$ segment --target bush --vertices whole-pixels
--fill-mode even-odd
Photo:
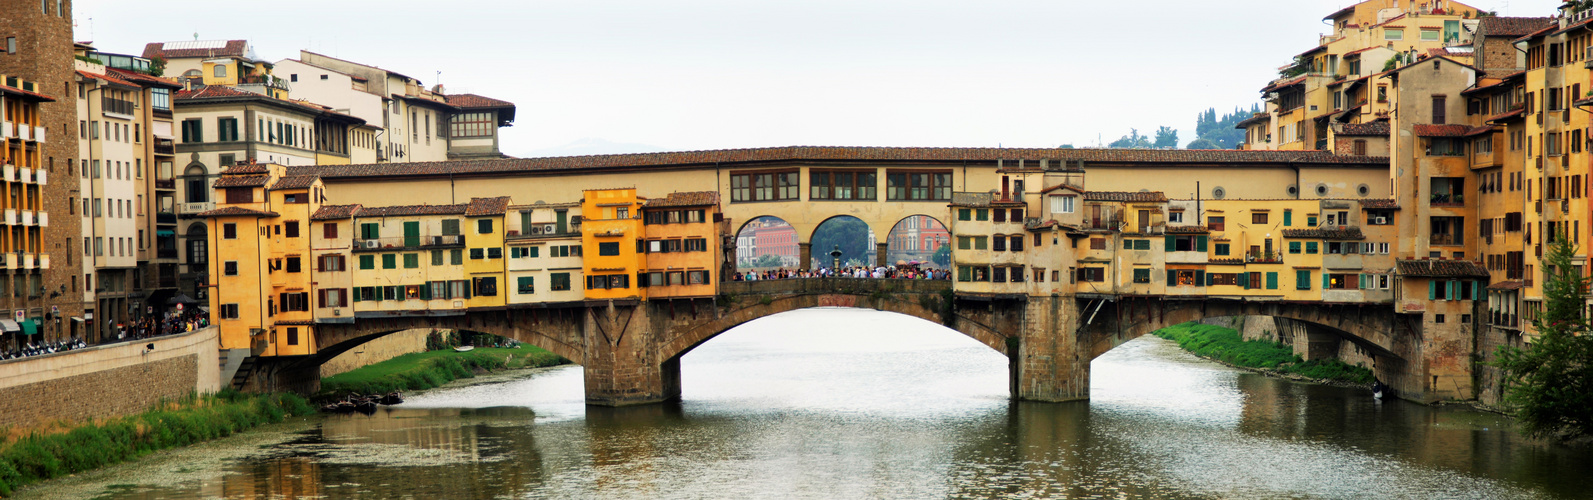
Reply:
[[[339,398],[349,393],[381,394],[399,390],[419,390],[433,388],[456,379],[473,377],[476,370],[494,370],[512,368],[551,366],[570,363],[565,359],[540,348],[524,345],[519,349],[499,348],[479,348],[463,353],[450,350],[440,350],[409,354],[322,379],[322,390],[317,399]]]
[[[1166,327],[1153,333],[1160,337],[1175,341],[1184,349],[1200,356],[1247,368],[1272,369],[1316,379],[1330,380],[1360,384],[1370,384],[1374,378],[1372,372],[1366,368],[1349,365],[1338,360],[1321,360],[1305,361],[1293,353],[1293,349],[1287,345],[1261,340],[1244,341],[1237,331],[1228,328],[1191,322]]]
[[[64,433],[29,435],[0,448],[0,495],[9,495],[19,486],[34,482],[82,472],[136,458],[157,450],[190,444],[225,436],[263,424],[280,422],[289,416],[312,414],[314,410],[305,398],[290,394],[246,395],[229,390],[215,395],[186,397],[178,401],[163,403],[148,412],[78,427]]]

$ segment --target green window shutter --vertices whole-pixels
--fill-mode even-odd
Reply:
[[[1196,237],[1196,251],[1201,252],[1208,252],[1208,236],[1201,235]]]
[[[1429,300],[1437,300],[1436,289],[1436,281],[1433,280],[1429,280]]]
[[[428,283],[424,283],[420,285],[419,298],[423,300],[432,300],[432,286]]]
[[[1366,281],[1367,275],[1361,274],[1357,276],[1359,277],[1358,286],[1359,289],[1366,289]]]
[[[524,255],[528,257],[535,258],[539,256],[539,247],[532,246],[534,247],[526,247]]]
[[[1322,276],[1322,283],[1323,281],[1322,289],[1325,290],[1329,289],[1331,285],[1331,277],[1328,273],[1324,271],[1321,276]]]
[[[1174,286],[1176,283],[1176,270],[1166,270],[1166,286]]]
[[[1237,282],[1239,286],[1245,289],[1249,289],[1249,277],[1248,273],[1242,272],[1238,274]]]
[[[1472,300],[1483,300],[1480,289],[1480,281],[1471,281],[1472,291]]]
[[[431,250],[431,265],[438,266],[443,265],[444,261],[443,256],[443,250]]]
[[[1283,225],[1287,227],[1292,225],[1292,211],[1286,210],[1283,213]]]
[[[419,266],[418,254],[412,253],[406,253],[403,257],[404,268],[409,269],[418,268]]]
[[[1195,270],[1195,278],[1194,282],[1196,286],[1200,286],[1204,284],[1209,285],[1208,276],[1205,272],[1200,270]]]
[[[971,271],[969,266],[958,266],[958,280],[965,282],[970,281],[971,277]]]
[[[450,265],[462,265],[463,257],[463,249],[450,249]]]
[[[382,254],[382,269],[395,269],[397,266],[397,254]]]
[[[971,221],[971,209],[963,208],[958,210],[958,220],[963,221]]]
[[[1296,270],[1296,288],[1302,290],[1306,290],[1310,289],[1310,271],[1306,270]]]
[[[1165,250],[1170,252],[1175,250],[1175,237],[1170,235],[1165,237]]]
[[[1292,254],[1299,254],[1301,251],[1301,242],[1295,241],[1289,243],[1289,252]]]
[[[1318,224],[1316,224],[1317,218],[1314,216],[1308,216],[1307,219],[1307,226],[1310,227],[1314,227]]]
[[[380,225],[376,223],[366,223],[361,225],[361,239],[374,239],[380,237]]]
[[[1306,254],[1314,254],[1318,253],[1318,242],[1312,241],[1306,243]]]
[[[521,293],[533,293],[527,290],[533,290],[534,277],[519,277],[517,280],[517,287]]]
[[[1266,285],[1267,289],[1272,290],[1278,289],[1278,272],[1266,272]]]
[[[360,269],[365,270],[375,269],[375,255],[361,255],[359,260],[360,262]]]
[[[1128,250],[1132,250],[1134,241],[1135,240],[1125,239],[1123,241],[1123,249]]]

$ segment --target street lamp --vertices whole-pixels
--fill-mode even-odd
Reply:
[[[839,272],[839,267],[840,259],[843,254],[844,253],[839,250],[838,243],[834,248],[829,254],[832,258],[832,270]]]

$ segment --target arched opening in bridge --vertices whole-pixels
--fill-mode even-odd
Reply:
[[[936,219],[926,215],[915,215],[904,218],[895,225],[887,237],[888,252],[886,260],[888,264],[899,266],[917,266],[927,268],[946,269],[950,263],[950,233],[946,226]]]
[[[794,310],[749,321],[707,339],[680,356],[682,399],[686,406],[754,401],[770,409],[889,408],[894,414],[1004,406],[1009,396],[1008,358],[985,343],[936,323],[904,314],[859,308],[820,307]]]
[[[805,267],[816,269],[821,268],[834,268],[837,264],[842,268],[856,266],[872,266],[876,264],[877,243],[875,235],[866,222],[856,217],[845,215],[832,217],[819,224],[809,240],[812,244],[811,249],[811,263],[805,263]]]
[[[764,271],[783,268],[793,268],[798,266],[799,255],[798,234],[792,226],[780,217],[764,216],[752,219],[745,223],[738,232],[736,238],[736,266],[739,271]]]

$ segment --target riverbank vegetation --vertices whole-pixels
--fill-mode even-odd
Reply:
[[[34,432],[0,446],[0,495],[9,495],[18,487],[30,483],[82,472],[144,456],[152,452],[227,436],[265,424],[280,422],[289,417],[315,413],[305,398],[290,394],[244,394],[228,389],[215,395],[193,396],[164,403],[144,413],[77,426],[58,432]]]
[[[542,367],[568,364],[568,360],[542,349],[527,345],[516,348],[479,347],[467,352],[457,352],[451,349],[434,350],[408,354],[322,379],[321,398],[340,397],[349,393],[380,394],[394,391],[430,389],[456,379],[473,377],[478,370],[486,371],[505,369]]]
[[[1593,371],[1593,335],[1589,335],[1589,323],[1583,312],[1588,280],[1571,261],[1574,250],[1562,237],[1552,242],[1543,267],[1547,275],[1543,287],[1545,298],[1543,312],[1532,322],[1538,334],[1525,349],[1507,345],[1500,347],[1494,364],[1503,371],[1503,404],[1520,425],[1521,431],[1529,436],[1584,441],[1593,436]]]
[[[1167,327],[1153,333],[1157,336],[1175,341],[1183,348],[1197,355],[1239,367],[1268,370],[1315,379],[1355,384],[1370,384],[1373,380],[1373,373],[1365,368],[1347,364],[1335,359],[1306,361],[1295,354],[1290,346],[1265,340],[1245,340],[1235,329],[1192,322],[1188,322]]]

